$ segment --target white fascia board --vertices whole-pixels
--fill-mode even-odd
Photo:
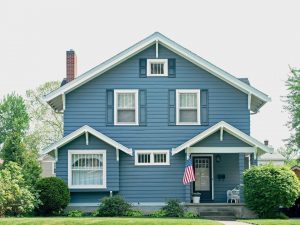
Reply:
[[[248,144],[252,146],[254,146],[264,151],[265,152],[272,152],[272,149],[266,146],[262,143],[250,136],[244,133],[238,129],[223,121],[222,121],[202,132],[186,142],[181,145],[177,147],[172,149],[172,155],[176,154],[184,149],[191,147],[193,145],[209,136],[222,128],[227,132]]]
[[[46,154],[54,150],[59,148],[75,139],[81,135],[86,133],[87,132],[93,135],[103,141],[120,150],[130,155],[132,155],[132,149],[130,149],[117,142],[105,135],[86,125],[73,132],[56,142],[52,144],[43,150],[43,154]]]
[[[44,101],[48,103],[57,96],[68,93],[83,84],[102,74],[108,70],[121,63],[129,58],[145,49],[158,41],[159,43],[181,56],[214,75],[224,81],[230,84],[243,92],[247,94],[251,94],[256,96],[263,101],[267,102],[271,100],[266,94],[241,81],[232,75],[214,65],[192,52],[186,49],[180,45],[161,34],[156,32],[143,40],[106,61],[102,63],[83,74],[78,77],[72,81],[57,89],[50,93],[44,97]]]
[[[253,147],[189,147],[187,150],[187,151],[189,154],[194,153],[230,153],[253,153],[255,152],[255,148]]]

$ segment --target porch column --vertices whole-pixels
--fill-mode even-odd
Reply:
[[[243,173],[245,169],[245,154],[243,153],[239,153],[239,161],[238,159],[239,165],[239,170],[240,180],[240,184],[243,184]],[[243,188],[242,186],[240,189],[240,198],[241,198],[240,200],[243,204],[244,200],[244,197]]]

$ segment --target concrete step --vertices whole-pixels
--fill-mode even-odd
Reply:
[[[201,211],[203,212],[199,212],[200,216],[229,216],[234,217],[235,215],[233,211]]]

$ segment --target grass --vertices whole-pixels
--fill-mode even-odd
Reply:
[[[57,217],[51,217],[47,218],[37,217],[31,218],[4,218],[0,219],[0,225],[182,225],[180,224],[189,225],[220,225],[220,223],[214,221],[201,219],[195,219],[161,218],[106,218],[84,217],[79,218]]]
[[[300,225],[300,220],[292,220],[284,219],[286,220],[278,219],[254,219],[252,220],[241,220],[241,222],[245,222],[256,225]]]

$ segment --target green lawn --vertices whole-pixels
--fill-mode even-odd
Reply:
[[[259,219],[255,220],[255,219],[253,220],[242,220],[240,221],[245,222],[256,225],[300,225],[300,220],[288,220],[272,219]]]
[[[201,219],[184,219],[154,218],[93,218],[89,217],[77,218],[59,217],[55,218],[53,217],[45,218],[41,218],[35,217],[37,218],[4,218],[0,219],[0,225],[177,225],[181,224],[188,225],[220,225],[220,223],[214,221]]]

